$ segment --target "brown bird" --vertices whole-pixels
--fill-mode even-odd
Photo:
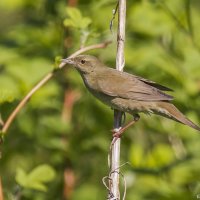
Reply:
[[[199,131],[200,131],[200,127],[195,124],[190,120],[183,115],[171,102],[174,98],[162,91],[173,91],[166,87],[149,80],[125,72],[121,72],[112,68],[108,67],[95,57],[90,55],[80,55],[75,57],[62,60],[62,64],[71,64],[77,69],[81,76],[88,90],[96,97],[101,101],[114,109],[130,114],[135,116],[135,121],[139,119],[138,113],[142,112],[143,113],[151,114],[151,113],[163,116],[174,120],[181,123],[189,126]]]

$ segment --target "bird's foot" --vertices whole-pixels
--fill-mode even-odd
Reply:
[[[113,139],[111,144],[111,148],[113,146],[116,141],[120,138],[123,132],[122,128],[123,129],[121,126],[120,128],[116,128],[111,130],[111,131],[113,134]]]
[[[133,117],[134,119],[132,120],[136,122],[140,119],[140,115],[138,114],[134,114]]]
[[[123,132],[122,128],[123,129],[121,126],[120,128],[116,128],[111,130],[111,131],[113,135],[113,137],[120,138]]]
[[[116,141],[117,139],[121,137],[121,136],[125,131],[126,130],[131,126],[137,122],[140,118],[139,114],[135,114],[133,115],[134,119],[128,123],[128,124],[123,127],[119,127],[121,128],[111,130],[111,132],[113,133],[113,137],[112,146]]]

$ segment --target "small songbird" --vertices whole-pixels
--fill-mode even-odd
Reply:
[[[72,58],[63,59],[61,64],[70,64],[74,66],[78,71],[83,79],[85,85],[90,92],[101,101],[114,109],[136,116],[141,112],[144,113],[151,114],[151,113],[163,116],[174,120],[181,123],[189,126],[199,131],[200,131],[200,127],[195,124],[190,120],[183,115],[171,102],[174,98],[162,91],[173,91],[166,87],[149,80],[124,72],[119,71],[115,69],[108,67],[95,57],[90,55],[80,55]]]

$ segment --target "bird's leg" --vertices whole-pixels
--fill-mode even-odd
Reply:
[[[134,119],[127,124],[125,126],[118,130],[112,130],[113,134],[113,139],[112,144],[114,144],[117,139],[121,137],[121,136],[124,132],[126,130],[131,126],[137,122],[140,118],[139,114],[135,114],[133,115]]]

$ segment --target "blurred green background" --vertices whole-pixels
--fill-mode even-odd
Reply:
[[[69,200],[94,200],[106,199],[107,191],[102,182],[102,178],[108,174],[107,157],[112,136],[110,132],[113,122],[113,111],[91,96],[84,86],[79,75],[74,69],[69,68],[58,72],[54,78],[34,95],[18,116],[10,128],[1,147],[0,171],[5,200],[58,200],[62,199]],[[54,61],[58,56],[66,57],[81,47],[110,40],[114,42],[105,49],[94,50],[88,53],[98,56],[101,60],[111,66],[115,67],[117,15],[113,25],[113,34],[109,29],[109,25],[116,2],[112,0],[68,0],[0,0],[0,113],[4,122],[20,101],[37,82],[55,67]],[[196,123],[200,125],[200,0],[133,0],[127,2],[126,52],[126,64],[125,71],[150,79],[174,89],[175,103],[180,110]],[[142,115],[141,120],[123,135],[121,149],[121,163],[129,163],[120,168],[127,181],[127,200],[185,200],[196,199],[200,191],[200,135],[194,130],[170,120],[155,116],[150,117]],[[132,116],[127,116],[129,121]]]

